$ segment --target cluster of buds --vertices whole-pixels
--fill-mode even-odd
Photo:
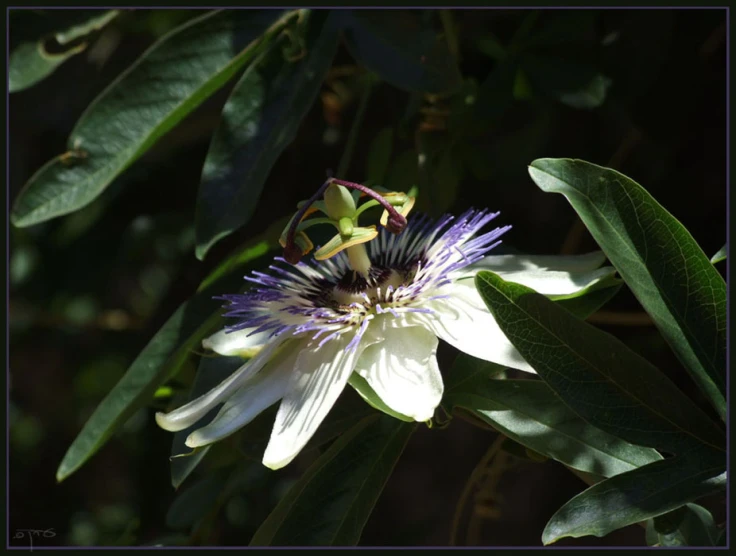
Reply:
[[[284,257],[287,262],[295,264],[313,249],[313,244],[305,232],[309,227],[319,224],[332,224],[338,233],[313,254],[316,260],[329,259],[346,248],[350,257],[350,248],[371,241],[379,234],[376,226],[359,226],[358,220],[361,214],[372,207],[382,206],[384,210],[379,223],[392,233],[397,234],[403,231],[407,223],[406,216],[414,205],[415,197],[401,192],[392,192],[377,187],[373,190],[363,185],[330,177],[309,200],[299,203],[297,212],[287,225],[280,238],[280,243],[284,250]],[[318,212],[324,215],[306,218]],[[365,197],[365,202],[358,204]]]

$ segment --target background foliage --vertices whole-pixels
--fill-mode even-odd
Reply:
[[[278,13],[209,15],[194,10],[137,10],[114,14],[27,10],[11,12],[10,198],[16,202],[10,234],[11,529],[54,528],[63,544],[146,544],[163,543],[245,545],[288,488],[320,454],[306,451],[289,468],[271,473],[260,465],[262,442],[250,436],[236,447],[252,462],[230,473],[233,451],[216,445],[205,459],[211,472],[193,474],[175,493],[169,473],[171,435],[155,427],[152,406],[119,417],[125,424],[83,468],[58,485],[54,478],[64,454],[89,417],[156,332],[239,245],[251,242],[250,266],[260,265],[274,235],[261,235],[314,191],[330,168],[341,177],[406,190],[415,182],[420,185],[419,210],[436,213],[475,206],[496,209],[513,228],[504,243],[528,253],[583,253],[597,247],[563,196],[542,193],[530,178],[526,166],[537,158],[574,157],[619,170],[639,183],[688,229],[709,256],[725,244],[726,95],[724,12],[716,10],[570,11],[479,10],[392,12],[316,12],[322,32],[307,31],[308,47],[278,35],[255,48],[244,48],[278,19]],[[548,519],[586,484],[564,467],[509,442],[492,451],[498,436],[455,419],[444,431],[416,427],[360,538],[361,545],[539,545]],[[625,287],[590,321],[660,368],[705,411],[712,410],[629,290]],[[183,35],[173,60],[207,55],[206,63],[177,69],[165,57],[140,59],[145,50],[177,27],[207,16],[216,36],[228,37],[231,16],[245,26],[235,42],[243,54],[233,63],[222,53],[234,45],[217,40],[205,49],[197,32]],[[682,528],[668,536],[666,522],[654,530],[632,525],[601,538],[561,539],[558,544],[644,545],[646,540],[677,544]],[[133,130],[124,118],[134,96],[103,93],[117,79],[127,79],[144,98],[154,126]],[[53,188],[19,197],[21,188],[57,173],[81,184],[80,175],[96,177],[72,199],[53,195]],[[197,360],[183,355],[165,361],[180,370],[174,384],[186,388],[195,375]],[[190,304],[172,330],[177,335],[202,324]],[[357,433],[402,437],[380,418]],[[721,498],[700,499],[720,524],[726,517]],[[260,186],[220,197],[211,193],[247,180]],[[681,519],[698,534],[699,508],[687,506]],[[439,366],[450,376],[455,352],[441,345]],[[214,312],[213,292],[206,283],[196,303]],[[80,147],[95,150],[94,168],[74,151]],[[240,270],[228,278],[230,291],[240,288]],[[345,147],[353,148],[350,165],[340,168]],[[424,53],[430,64],[417,67],[414,55]],[[337,529],[334,538],[352,539],[353,532]],[[82,113],[102,93],[96,112]],[[351,123],[360,116],[363,124],[351,132]],[[282,57],[295,58],[284,71]],[[268,431],[268,414],[258,419]],[[419,153],[429,162],[418,169]]]

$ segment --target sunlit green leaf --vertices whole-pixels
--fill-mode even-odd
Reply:
[[[724,245],[710,260],[712,264],[716,264],[721,261],[726,260],[727,256],[727,244],[724,244]]]
[[[336,440],[291,488],[252,538],[250,546],[351,546],[357,544],[366,522],[386,482],[416,426],[390,417],[374,415],[366,418]]]
[[[637,183],[618,172],[582,161],[566,159],[541,159],[533,162],[528,172],[543,191],[563,193],[572,205],[606,254],[699,386],[712,402],[721,416],[725,417],[726,330],[726,283],[687,230]]]
[[[219,125],[212,139],[203,170],[196,211],[197,257],[202,259],[213,244],[248,222],[255,210],[257,202],[270,171],[280,154],[293,140],[299,125],[313,104],[336,50],[339,36],[329,12],[315,11],[309,15],[308,30],[304,40],[305,51],[299,60],[287,60],[281,50],[283,40],[248,68],[235,86],[224,108]]]
[[[122,172],[195,108],[222,86],[260,50],[256,47],[268,41],[258,41],[263,34],[267,39],[278,33],[288,14],[279,19],[283,12],[276,10],[227,10],[207,13],[183,25],[158,41],[132,66],[117,78],[87,109],[73,130],[68,141],[68,152],[51,160],[31,177],[16,199],[11,217],[16,226],[29,226],[76,210],[90,203]]]
[[[545,528],[542,538],[545,546],[565,537],[578,537],[590,535],[601,537],[617,529],[667,513],[689,502],[724,489],[726,485],[725,459],[702,458],[696,452],[655,462],[635,470],[612,477],[589,488],[569,501],[553,515]]]
[[[565,403],[584,419],[596,427],[632,443],[676,453],[702,449],[719,452],[725,449],[725,434],[662,373],[616,338],[580,320],[545,297],[524,286],[506,281],[489,271],[482,271],[475,277],[478,290],[503,332],[526,360]]]
[[[481,380],[464,382],[464,387],[455,387],[446,397],[450,405],[465,408],[490,425],[518,443],[578,470],[604,477],[613,476],[661,459],[656,450],[633,445],[604,432],[589,424],[569,409],[555,393],[543,381],[527,380]]]

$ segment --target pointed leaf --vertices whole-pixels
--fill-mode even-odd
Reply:
[[[727,244],[724,244],[724,245],[710,260],[712,264],[715,264],[724,260],[727,258]]]
[[[483,379],[474,383],[466,382],[462,388],[455,387],[446,397],[450,405],[464,408],[505,435],[528,448],[578,470],[604,477],[610,477],[662,459],[656,450],[633,445],[606,433],[589,424],[567,407],[544,382],[536,380],[493,380]]]
[[[416,426],[385,416],[372,415],[366,418],[335,441],[291,488],[255,534],[250,546],[352,546],[358,543],[364,526],[384,486]]]
[[[726,326],[726,283],[687,230],[637,183],[616,171],[578,160],[562,159],[541,159],[533,162],[528,172],[543,191],[563,193],[587,227],[701,389],[705,393],[721,416],[725,418]]]
[[[223,476],[213,475],[202,478],[179,494],[170,507],[166,516],[166,526],[172,529],[185,529],[193,526],[209,512],[215,505],[225,489],[227,482]]]
[[[278,44],[247,69],[234,88],[224,108],[219,125],[213,137],[204,166],[198,196],[196,216],[197,256],[201,260],[213,244],[248,222],[253,213],[268,175],[278,157],[293,140],[300,123],[314,103],[337,47],[339,34],[330,12],[317,11],[310,13],[305,41],[306,54],[296,61],[286,60]]]
[[[571,409],[592,425],[632,443],[675,453],[702,448],[719,452],[725,450],[725,434],[660,371],[616,338],[580,320],[545,297],[524,286],[506,281],[489,271],[482,271],[475,277],[478,290],[503,332],[526,360]]]
[[[726,485],[725,458],[701,457],[696,452],[656,462],[629,472],[621,474],[596,484],[570,500],[552,516],[543,533],[542,539],[545,546],[565,537],[579,537],[589,535],[601,537],[617,529],[667,513],[689,502],[724,489]]]
[[[290,13],[277,20],[283,13],[277,10],[227,10],[210,12],[186,23],[162,38],[95,99],[77,123],[68,140],[69,152],[53,159],[33,175],[16,199],[11,216],[13,223],[20,227],[29,226],[76,210],[90,203],[121,173],[196,107],[225,84],[235,73],[255,56],[264,41],[258,42],[263,33],[267,39],[276,34]]]
[[[445,42],[431,29],[422,28],[419,15],[415,12],[404,10],[352,10],[339,13],[344,30],[347,47],[356,60],[394,86],[405,91],[435,94],[455,92],[463,81],[459,69]]]

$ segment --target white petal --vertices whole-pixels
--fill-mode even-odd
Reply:
[[[462,351],[474,357],[523,371],[535,373],[534,369],[530,366],[503,333],[474,287],[458,286],[454,284],[440,290],[451,295],[448,299],[430,302],[426,305],[434,311],[435,315],[419,314],[414,317],[416,321],[421,321],[440,338]]]
[[[254,328],[246,329],[230,332],[226,328],[203,340],[202,344],[205,349],[209,349],[221,355],[230,356],[252,357],[265,344],[269,342],[270,338],[271,330],[253,334]]]
[[[256,376],[250,380],[233,396],[227,401],[210,424],[193,432],[186,440],[186,445],[193,448],[207,445],[226,437],[248,424],[263,411],[282,398],[286,391],[289,377],[295,366],[299,353],[307,342],[291,342],[277,353]]]
[[[202,396],[167,414],[161,413],[156,413],[156,421],[161,428],[173,432],[180,431],[194,424],[219,403],[231,396],[249,379],[265,365],[274,352],[283,342],[284,338],[278,338],[268,344],[252,359],[247,362],[231,375],[217,386]]]
[[[498,273],[503,279],[529,287],[541,294],[548,296],[570,296],[580,292],[609,276],[613,275],[616,270],[612,267],[603,267],[592,271],[577,273],[571,273],[563,271],[537,270],[503,273]]]
[[[397,329],[386,335],[384,341],[366,348],[359,360],[355,371],[365,378],[371,387],[384,403],[393,410],[421,422],[430,419],[441,400],[443,392],[443,381],[437,364],[436,353],[438,342],[435,334],[420,326]]]
[[[317,347],[319,340],[314,341],[300,353],[290,378],[286,393],[279,408],[270,440],[263,457],[263,464],[272,469],[279,469],[290,463],[313,435],[343,390],[354,368],[356,360],[366,345],[363,341],[355,350],[346,350],[347,346],[354,337],[353,333],[345,333],[339,337],[328,341],[321,347]]]
[[[465,269],[475,274],[478,270],[489,270],[498,274],[512,272],[542,270],[552,270],[572,272],[586,272],[600,267],[607,258],[602,251],[595,251],[588,254],[567,256],[547,255],[489,255]]]
[[[526,258],[511,259],[512,256],[499,256],[505,258],[505,261],[490,261],[484,269],[493,271],[505,280],[527,286],[544,295],[552,297],[560,297],[573,296],[615,273],[615,268],[608,266],[596,269],[580,270],[584,261],[578,261],[578,270],[555,270],[547,269],[532,263]],[[475,274],[466,272],[455,282],[459,285],[475,288],[472,278]],[[590,254],[585,256],[588,263],[600,261],[600,257],[594,257]],[[576,265],[575,261],[569,261],[570,269]],[[559,257],[567,260],[573,257]],[[487,256],[484,262],[492,258]],[[545,259],[555,258],[550,256]]]

